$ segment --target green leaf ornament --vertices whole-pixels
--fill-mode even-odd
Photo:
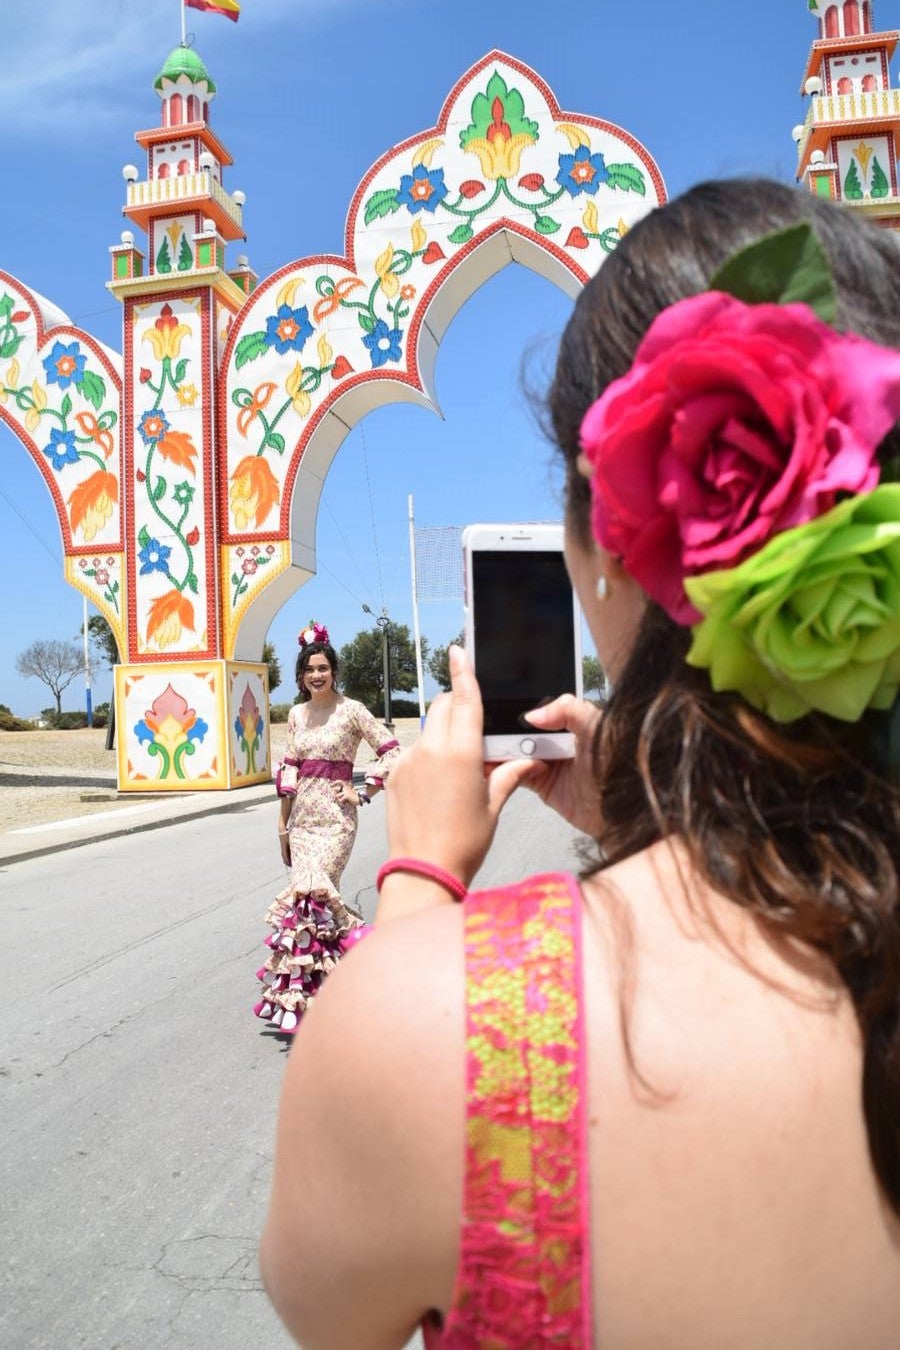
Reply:
[[[768,303],[780,304],[804,303],[826,323],[833,324],[837,310],[837,296],[830,265],[817,235],[808,221],[769,234],[736,253],[718,270],[709,283],[709,290],[726,292],[749,304]]]
[[[92,370],[85,370],[80,381],[76,386],[81,394],[93,407],[99,411],[106,397],[106,388],[104,380]]]
[[[687,658],[689,665],[707,669],[715,691],[735,691],[776,721],[787,724],[815,710],[847,723],[857,721],[866,709],[888,710],[900,691],[900,484],[882,484],[867,494],[848,498],[819,518],[776,535],[759,552],[736,567],[685,579],[685,591],[704,617],[693,629],[693,642]]]
[[[268,345],[265,331],[245,334],[239,341],[235,350],[235,366],[239,369],[249,362],[260,356],[266,349]]]
[[[642,196],[646,196],[646,182],[643,174],[636,166],[626,163],[607,164],[607,176],[606,183],[609,187],[625,191],[632,191]]]
[[[395,188],[376,191],[367,201],[364,210],[364,220],[366,225],[372,224],[375,220],[395,212],[399,209],[400,204],[398,198],[399,190]]]

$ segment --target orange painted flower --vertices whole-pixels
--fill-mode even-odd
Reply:
[[[75,419],[82,431],[97,445],[102,449],[105,458],[109,458],[114,448],[114,439],[110,430],[101,427],[93,413],[89,412],[76,413]]]
[[[256,527],[260,526],[270,512],[280,501],[280,488],[269,466],[263,458],[256,456],[247,456],[238,463],[232,476],[229,497],[231,509],[237,530],[245,530],[252,520]]]
[[[316,323],[334,312],[339,308],[343,300],[355,289],[364,285],[361,279],[353,277],[344,277],[338,281],[334,288],[313,306],[313,318]]]
[[[267,381],[257,386],[250,397],[249,403],[242,407],[237,415],[237,428],[240,435],[245,438],[251,425],[262,409],[266,407],[277,387],[275,383]]]
[[[85,542],[91,542],[111,517],[118,500],[118,483],[116,477],[104,469],[99,469],[74,489],[68,499],[72,532],[81,528]]]
[[[195,631],[193,603],[174,588],[155,599],[150,604],[147,626],[147,641],[154,641],[160,649],[174,646],[180,639],[184,629]],[[152,727],[149,713],[145,720]]]
[[[189,434],[173,430],[168,432],[157,441],[157,447],[161,455],[179,467],[187,469],[190,473],[195,474],[194,456],[198,453]]]

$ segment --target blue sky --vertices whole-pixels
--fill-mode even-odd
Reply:
[[[717,0],[571,0],[559,8],[516,0],[458,0],[444,5],[416,0],[243,0],[239,23],[189,9],[187,25],[217,87],[213,126],[235,158],[225,186],[244,190],[247,242],[229,253],[246,252],[260,279],[303,254],[342,251],[345,214],[357,184],[372,163],[395,143],[433,125],[446,95],[466,68],[497,46],[537,69],[564,108],[617,122],[644,143],[661,169],[671,197],[702,178],[756,172],[791,182],[795,158],[791,129],[806,113],[798,88],[816,27],[804,0]],[[473,520],[551,519],[560,515],[559,478],[522,393],[522,360],[527,352],[532,383],[548,368],[571,302],[543,278],[511,265],[477,292],[454,319],[438,352],[437,389],[444,419],[408,405],[379,409],[355,428],[336,455],[322,495],[317,532],[319,574],[285,604],[269,631],[286,673],[276,699],[289,698],[297,632],[312,616],[326,622],[338,647],[369,623],[362,604],[412,625],[406,497],[413,493],[419,525],[461,525]],[[121,348],[121,310],[105,289],[110,254],[122,228],[123,163],[146,164],[132,134],[159,123],[153,80],[180,36],[180,0],[92,0],[90,7],[65,0],[3,0],[4,72],[0,100],[5,185],[0,220],[0,267],[63,309],[71,319],[117,350]],[[15,674],[15,656],[36,638],[74,638],[81,623],[82,597],[63,582],[59,531],[49,494],[22,444],[0,424],[0,700],[27,717],[52,702],[45,686]],[[435,645],[459,631],[459,607],[434,603],[421,606],[422,631]],[[876,0],[875,19],[880,28],[900,26],[900,0]],[[64,708],[84,707],[80,678],[65,692]],[[105,670],[95,683],[94,702],[108,698],[112,681]]]

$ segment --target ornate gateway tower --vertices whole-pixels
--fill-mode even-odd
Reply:
[[[874,32],[873,0],[808,0],[808,7],[818,22],[819,36],[810,49],[802,90],[812,99],[805,123],[793,131],[798,144],[797,176],[817,194],[845,202],[886,228],[900,229],[900,194],[897,176],[897,161],[900,150],[900,90],[890,88],[889,64],[900,36],[896,31]]]

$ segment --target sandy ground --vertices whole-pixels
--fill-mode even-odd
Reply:
[[[0,831],[92,814],[131,805],[143,798],[141,794],[117,792],[115,751],[105,749],[106,732],[103,728],[64,731],[40,730],[21,732],[0,732]],[[418,732],[418,719],[398,719],[395,732],[402,745],[412,744]],[[271,728],[271,758],[276,762],[283,753],[286,739],[286,724],[273,724]],[[371,758],[371,751],[363,744],[358,761],[364,762]]]

